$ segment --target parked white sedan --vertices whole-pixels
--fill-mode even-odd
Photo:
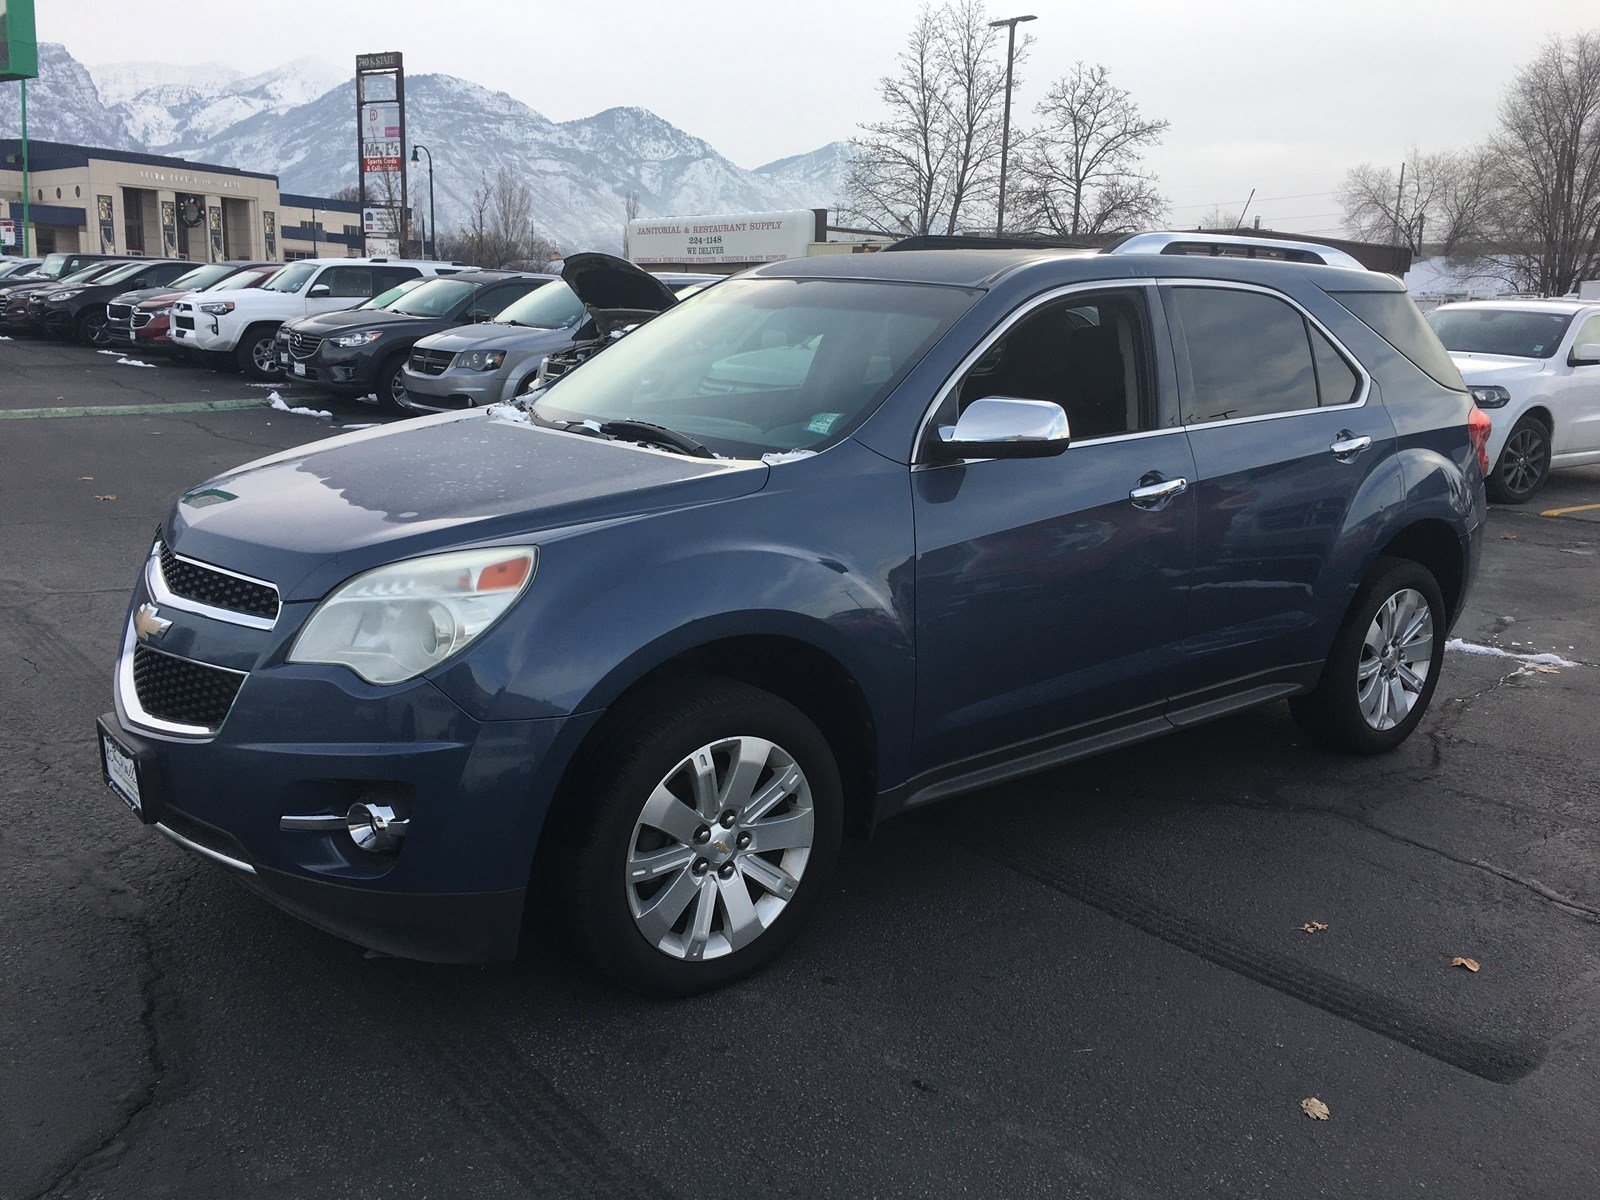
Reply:
[[[1530,499],[1546,481],[1550,469],[1600,463],[1600,303],[1569,300],[1509,300],[1447,304],[1432,311],[1426,318],[1460,370],[1479,407],[1489,411],[1494,423],[1487,451],[1493,467],[1486,485],[1491,501],[1517,505]]]

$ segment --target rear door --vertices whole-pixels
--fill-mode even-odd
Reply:
[[[1600,452],[1600,363],[1576,359],[1576,352],[1580,347],[1590,344],[1600,344],[1600,313],[1592,313],[1584,317],[1580,315],[1567,357],[1570,373],[1567,383],[1567,397],[1556,422],[1553,445],[1555,454]]]
[[[1152,284],[1133,284],[1065,290],[1023,306],[977,349],[937,406],[928,431],[953,422],[962,406],[986,395],[1048,400],[1061,404],[1068,416],[1072,444],[1058,457],[916,464],[911,472],[916,536],[917,766],[919,772],[1026,742],[1046,752],[1100,724],[1161,723],[1174,651],[1181,640],[1194,525],[1193,462],[1176,412],[1171,363]]]
[[[1368,477],[1393,454],[1395,431],[1366,374],[1324,326],[1284,294],[1253,285],[1175,279],[1162,284],[1177,357],[1183,416],[1195,462],[1196,542],[1177,709],[1205,703],[1211,688],[1234,693],[1246,688],[1283,690],[1285,678],[1327,652],[1318,642],[1326,630],[1329,599],[1347,583],[1329,577],[1335,543],[1360,532],[1349,525]]]
[[[364,264],[326,266],[306,289],[306,315],[350,308],[377,294],[378,288],[375,281],[374,268]],[[320,292],[323,286],[329,289],[325,295]],[[397,280],[383,285],[392,287]]]

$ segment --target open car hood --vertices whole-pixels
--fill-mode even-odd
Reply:
[[[590,311],[623,310],[636,314],[629,324],[636,323],[673,306],[677,301],[675,295],[661,280],[628,261],[612,255],[596,252],[585,252],[567,256],[560,276]]]

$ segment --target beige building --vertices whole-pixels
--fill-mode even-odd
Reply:
[[[29,223],[27,246],[36,255],[59,251],[174,257],[197,261],[278,260],[360,254],[361,210],[357,202],[280,193],[275,175],[151,155],[32,140],[29,145]],[[5,215],[22,224],[20,141],[0,138],[0,195]]]

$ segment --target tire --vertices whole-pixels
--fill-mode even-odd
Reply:
[[[80,344],[101,347],[109,345],[110,341],[106,328],[106,317],[103,307],[97,312],[92,308],[79,317],[73,330],[64,340],[76,341]]]
[[[1487,497],[1495,503],[1515,505],[1527,502],[1547,482],[1551,460],[1551,430],[1537,416],[1525,415],[1513,426],[1505,445],[1486,482]]]
[[[380,411],[389,415],[410,415],[414,412],[405,401],[406,391],[401,374],[402,369],[409,354],[396,354],[380,363],[376,372],[374,389]]]
[[[566,809],[560,868],[567,923],[578,948],[600,973],[622,987],[659,998],[685,996],[724,986],[764,966],[790,943],[822,896],[836,860],[843,826],[843,798],[837,765],[826,739],[803,713],[778,697],[742,683],[709,677],[678,680],[614,711],[597,747],[586,756],[568,793],[582,810]],[[709,755],[715,787],[693,808],[695,765]],[[755,795],[741,813],[726,792],[736,774]],[[655,877],[637,881],[634,873],[655,868]],[[768,807],[749,815],[765,795]],[[763,836],[774,848],[759,850]]]
[[[277,358],[275,338],[278,327],[270,325],[255,325],[246,330],[234,352],[235,361],[240,371],[251,378],[263,381],[276,381],[283,378],[283,372]]]
[[[1419,564],[1406,559],[1378,558],[1347,613],[1315,691],[1290,699],[1291,713],[1304,731],[1329,746],[1355,754],[1370,755],[1395,749],[1414,731],[1427,709],[1438,682],[1449,618],[1434,575]]]

